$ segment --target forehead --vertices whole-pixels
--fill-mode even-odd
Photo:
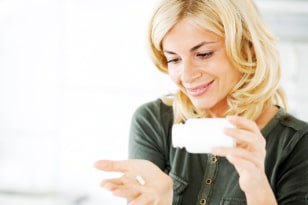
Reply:
[[[175,24],[175,25],[165,36],[162,41],[162,42],[163,49],[175,49],[184,48],[182,49],[188,48],[188,49],[202,42],[211,43],[219,43],[223,42],[223,38],[222,38],[214,33],[206,29],[203,29],[197,26],[189,21],[185,19],[184,19]]]

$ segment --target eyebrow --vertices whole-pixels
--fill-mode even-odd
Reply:
[[[196,50],[205,45],[210,44],[217,43],[215,42],[202,42],[198,44],[197,45],[192,47],[190,50],[190,52],[192,52]],[[176,53],[171,51],[165,50],[164,49],[164,53],[172,54],[176,54]]]

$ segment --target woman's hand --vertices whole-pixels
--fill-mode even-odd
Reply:
[[[245,192],[247,199],[248,204],[264,204],[257,202],[261,196],[266,198],[262,198],[270,201],[273,203],[265,203],[268,204],[276,204],[276,201],[271,189],[265,173],[265,166],[264,168],[265,161],[266,151],[265,147],[266,143],[265,139],[262,135],[256,123],[243,117],[233,116],[228,116],[229,122],[237,128],[226,128],[224,132],[227,135],[233,138],[236,142],[236,147],[219,147],[213,148],[212,153],[219,156],[225,156],[231,164],[233,164],[239,175],[239,182],[241,189]],[[255,201],[251,203],[248,201]]]
[[[213,150],[213,154],[220,156],[225,156],[234,166],[238,173],[240,177],[240,185],[242,190],[245,191],[256,190],[255,187],[259,184],[261,179],[265,176],[264,165],[265,157],[266,153],[265,148],[265,140],[260,131],[256,123],[243,117],[231,116],[227,116],[229,122],[237,128],[226,128],[224,132],[227,135],[233,138],[236,142],[236,147],[218,147]]]
[[[104,171],[113,172],[120,172],[124,174],[121,177],[112,179],[107,179],[102,181],[101,184],[102,187],[112,192],[116,196],[122,197],[127,199],[130,201],[130,205],[171,205],[173,196],[173,184],[171,178],[159,169],[156,165],[149,161],[145,160],[126,160],[120,161],[100,160],[95,163],[95,167],[100,170]]]

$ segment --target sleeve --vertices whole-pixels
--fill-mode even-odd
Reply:
[[[143,159],[151,161],[163,170],[165,170],[167,166],[168,150],[168,134],[165,128],[169,122],[161,116],[162,111],[162,107],[158,101],[154,102],[151,102],[143,105],[138,108],[133,115],[131,122],[129,137],[128,152],[128,157],[131,159]]]
[[[308,135],[307,130],[305,133],[301,133],[301,131],[296,133],[296,136],[293,136],[293,140],[285,147],[285,151],[289,152],[289,155],[281,167],[281,170],[278,182],[277,183],[277,192],[276,192],[278,203],[280,205],[287,205],[294,204],[308,205]]]

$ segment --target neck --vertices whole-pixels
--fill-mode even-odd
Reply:
[[[278,111],[278,107],[277,107],[274,105],[270,105],[266,107],[261,114],[256,120],[257,121],[255,121],[258,126],[260,130],[263,129],[274,116]]]

